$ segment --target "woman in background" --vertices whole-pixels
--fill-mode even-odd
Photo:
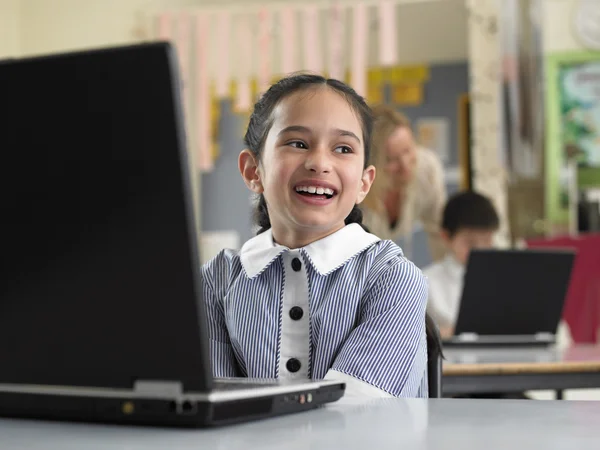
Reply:
[[[442,164],[438,157],[432,150],[419,146],[415,141],[409,119],[401,113],[388,106],[377,106],[373,110],[375,120],[372,143],[372,161],[378,172],[377,176],[369,194],[363,204],[364,222],[371,232],[381,238],[395,240],[403,237],[403,250],[408,258],[412,258],[412,236],[418,220],[428,235],[429,249],[432,260],[437,261],[443,257],[445,250],[440,234],[440,222],[442,210],[446,201],[446,191]]]

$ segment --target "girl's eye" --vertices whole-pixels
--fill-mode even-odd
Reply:
[[[339,146],[334,150],[336,153],[349,154],[347,153],[352,153],[353,151],[350,147],[346,146]]]
[[[307,145],[303,142],[301,141],[293,141],[286,144],[288,145],[295,148],[303,149],[307,149]]]

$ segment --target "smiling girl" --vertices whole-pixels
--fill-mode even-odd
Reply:
[[[202,268],[204,296],[207,304],[211,352],[214,376],[292,379],[335,379],[346,382],[346,396],[390,397],[426,397],[428,391],[425,322],[427,283],[421,272],[403,256],[401,249],[390,241],[382,241],[361,227],[362,215],[357,205],[366,197],[375,177],[375,168],[368,164],[372,122],[371,111],[362,98],[346,85],[338,81],[314,75],[296,75],[284,79],[272,86],[255,105],[245,138],[246,149],[239,155],[239,169],[248,188],[260,197],[255,217],[260,229],[258,235],[245,243],[239,252],[224,250]]]

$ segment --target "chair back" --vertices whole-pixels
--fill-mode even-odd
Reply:
[[[427,313],[425,318],[426,326],[427,343],[428,361],[428,372],[429,398],[442,398],[442,360],[443,358],[442,343],[438,328],[432,318]]]

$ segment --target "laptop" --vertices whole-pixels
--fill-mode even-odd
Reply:
[[[205,426],[226,424],[311,409],[341,399],[346,385],[335,381],[213,380],[201,286],[199,257],[176,59],[173,49],[166,42],[5,61],[0,66],[0,149],[2,156],[0,183],[0,239],[2,280],[0,284],[0,416],[174,426]]]
[[[477,250],[471,251],[467,265],[460,307],[453,337],[444,340],[444,345],[507,345],[546,346],[555,344],[557,330],[561,317],[576,252],[565,250],[549,250],[527,249],[525,250]]]

